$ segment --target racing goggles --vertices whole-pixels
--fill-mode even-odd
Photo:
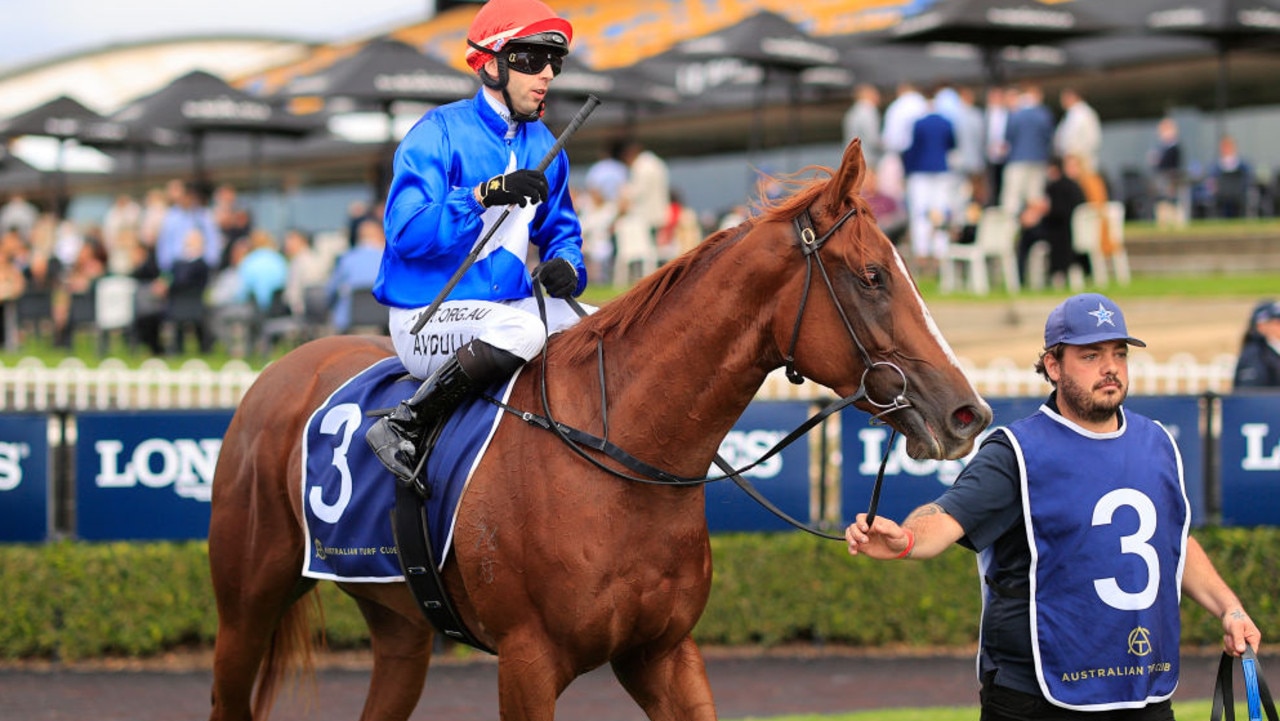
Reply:
[[[564,53],[557,49],[535,46],[516,46],[507,49],[505,53],[507,67],[523,74],[534,75],[541,73],[546,66],[550,65],[554,76],[558,75],[562,69],[564,58]]]

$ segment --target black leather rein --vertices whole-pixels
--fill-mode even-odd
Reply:
[[[605,438],[556,421],[551,413],[547,389],[547,352],[542,353],[542,375],[540,387],[544,415],[514,408],[495,398],[486,396],[490,403],[532,425],[551,431],[579,456],[604,472],[627,481],[670,486],[693,486],[730,479],[754,500],[779,518],[798,529],[823,538],[843,541],[845,536],[829,534],[793,518],[763,496],[742,474],[766,461],[806,434],[814,427],[858,400],[866,400],[880,410],[871,420],[876,423],[885,415],[912,405],[905,397],[907,386],[906,375],[895,365],[886,361],[873,362],[844,311],[818,252],[829,238],[857,213],[856,205],[843,215],[821,236],[817,235],[807,209],[795,219],[795,226],[806,262],[805,282],[788,353],[784,358],[787,376],[794,384],[803,382],[803,376],[795,369],[794,358],[815,264],[850,336],[864,363],[864,371],[857,391],[825,407],[788,434],[755,461],[740,468],[734,468],[717,454],[713,462],[725,475],[693,478],[671,473],[643,461],[608,440],[608,406],[605,391],[605,371],[602,341],[597,347],[598,371]],[[866,376],[876,366],[885,366],[896,370],[902,379],[903,391],[888,403],[880,403],[867,396]],[[876,507],[888,456],[895,438],[891,435],[882,460],[873,491],[871,509]],[[627,473],[608,466],[589,450],[605,455],[632,472]],[[539,287],[535,284],[535,294],[545,327],[546,321],[545,301]],[[574,299],[568,297],[567,301],[581,317],[586,313]]]

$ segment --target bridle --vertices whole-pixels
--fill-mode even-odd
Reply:
[[[818,267],[824,284],[846,330],[863,361],[864,369],[856,394],[881,411],[872,416],[872,422],[878,422],[885,415],[911,406],[910,401],[905,397],[908,387],[907,377],[900,367],[890,361],[872,361],[871,357],[858,335],[840,302],[819,251],[830,237],[846,222],[859,212],[856,205],[843,215],[821,236],[817,236],[810,212],[807,208],[795,218],[794,224],[800,243],[800,248],[806,262],[803,290],[787,353],[783,356],[786,377],[794,384],[802,384],[805,377],[795,368],[795,354],[810,290],[814,265]],[[886,403],[881,403],[870,397],[866,387],[867,376],[877,367],[892,369],[901,379],[902,391]]]
[[[492,396],[484,396],[488,402],[528,423],[553,432],[568,448],[605,473],[628,481],[669,486],[692,486],[730,479],[765,508],[796,528],[827,539],[844,540],[843,536],[828,534],[794,519],[765,498],[742,474],[768,460],[829,417],[861,399],[880,410],[871,417],[872,424],[884,423],[883,416],[912,406],[906,396],[909,381],[900,367],[890,361],[873,361],[841,304],[819,252],[825,243],[848,221],[859,213],[856,204],[821,235],[817,234],[809,209],[802,211],[793,222],[805,262],[805,281],[788,350],[783,358],[786,376],[792,383],[801,384],[804,379],[795,366],[795,357],[815,264],[842,321],[864,364],[858,388],[854,393],[826,406],[784,437],[753,462],[740,468],[734,468],[717,455],[713,462],[725,475],[693,478],[676,475],[642,461],[608,440],[608,406],[605,391],[605,367],[602,341],[597,342],[598,376],[601,398],[602,437],[560,423],[552,417],[547,388],[548,353],[542,352],[540,388],[544,416],[517,409]],[[881,403],[868,396],[866,378],[875,367],[887,367],[897,372],[902,381],[902,390],[887,403]],[[874,518],[887,462],[897,431],[892,428],[874,485],[868,516]],[[606,455],[633,472],[627,473],[609,467],[587,449]],[[546,308],[540,285],[534,284],[535,296],[543,322],[546,327]],[[572,297],[565,299],[580,317],[587,314]]]

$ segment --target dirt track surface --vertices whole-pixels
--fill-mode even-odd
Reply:
[[[1120,302],[1130,334],[1146,342],[1149,347],[1134,350],[1135,355],[1148,355],[1158,362],[1167,362],[1172,355],[1190,353],[1199,363],[1206,363],[1223,354],[1237,355],[1255,299],[1190,299],[1164,298]],[[957,355],[982,368],[1001,357],[1028,368],[1033,365],[1043,344],[1044,323],[1049,313],[1062,298],[1023,298],[997,304],[936,300],[929,303],[930,310],[943,334]]]
[[[978,703],[972,654],[866,653],[835,650],[794,650],[752,653],[707,651],[707,667],[721,719],[764,718],[786,714],[830,713],[900,707],[969,706]],[[211,675],[207,669],[141,670],[0,669],[0,721],[170,721],[208,718]],[[434,665],[413,720],[490,721],[497,718],[497,666],[491,659],[465,662],[447,661]],[[315,692],[300,692],[295,697],[281,696],[271,717],[275,721],[350,721],[358,718],[368,683],[367,663],[357,662],[329,666],[318,674]],[[562,696],[555,717],[561,721],[644,721],[644,716],[605,667],[577,679]],[[1174,699],[1209,697],[1218,658],[1212,652],[1183,657],[1182,685]]]

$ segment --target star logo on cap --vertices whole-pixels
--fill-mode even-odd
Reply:
[[[1113,320],[1114,312],[1105,308],[1101,302],[1100,302],[1097,310],[1088,312],[1088,314],[1097,318],[1097,326],[1103,325],[1104,323],[1113,326],[1115,325]]]

